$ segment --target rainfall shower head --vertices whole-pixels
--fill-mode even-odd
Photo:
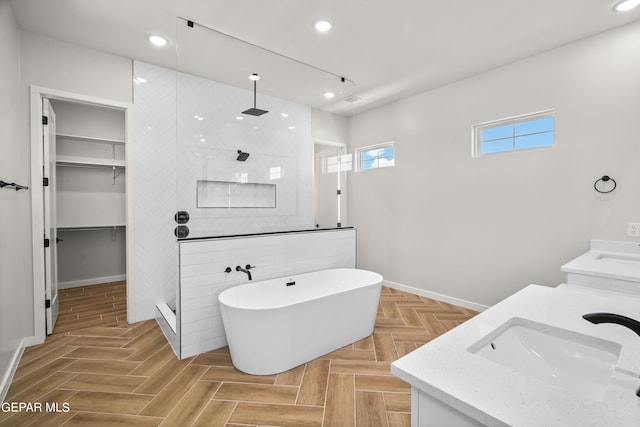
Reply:
[[[256,108],[250,108],[246,110],[241,113],[246,114],[254,116],[260,116],[266,113],[268,113],[268,110],[264,110]]]
[[[268,113],[268,110],[264,110],[256,108],[256,99],[257,85],[257,81],[259,78],[258,74],[255,73],[250,76],[251,81],[252,79],[254,83],[254,106],[242,112],[244,114],[255,116],[260,116],[264,114]]]
[[[243,152],[240,150],[237,151],[238,155],[236,160],[239,161],[244,161],[249,157],[249,153]]]

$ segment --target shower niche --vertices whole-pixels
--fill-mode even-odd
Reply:
[[[209,181],[197,180],[197,198],[196,206],[199,208],[276,208],[276,184],[270,184],[247,182],[215,181]]]

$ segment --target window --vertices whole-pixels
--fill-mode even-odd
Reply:
[[[357,149],[358,160],[359,164],[359,169],[360,171],[394,166],[395,160],[394,145],[392,141],[388,143],[380,144],[378,145],[365,147]]]
[[[554,146],[555,110],[546,111],[478,124],[473,127],[473,140],[474,157],[478,157],[491,154]]]
[[[282,173],[282,167],[278,166],[276,167],[271,167],[269,170],[269,178],[270,180],[274,180],[281,179],[283,174]]]
[[[324,173],[333,173],[351,171],[352,169],[352,154],[343,154],[345,155],[332,156],[325,158],[324,169]]]

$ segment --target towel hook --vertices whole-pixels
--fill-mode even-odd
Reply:
[[[614,191],[617,185],[616,181],[612,178],[606,175],[602,176],[602,177],[595,181],[594,186],[594,188],[597,192],[605,194]],[[598,188],[598,184],[601,180],[604,183],[610,181],[613,183],[613,187],[610,189],[605,191],[601,190]]]

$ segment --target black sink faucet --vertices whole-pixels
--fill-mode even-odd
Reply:
[[[585,319],[595,324],[606,323],[611,323],[616,324],[627,327],[633,331],[640,336],[640,322],[625,316],[611,313],[592,313],[581,316]]]
[[[592,313],[581,316],[585,319],[595,324],[604,323],[611,323],[620,325],[626,327],[630,329],[640,336],[640,322],[625,316],[611,313]],[[636,391],[636,396],[640,397],[640,386]]]

